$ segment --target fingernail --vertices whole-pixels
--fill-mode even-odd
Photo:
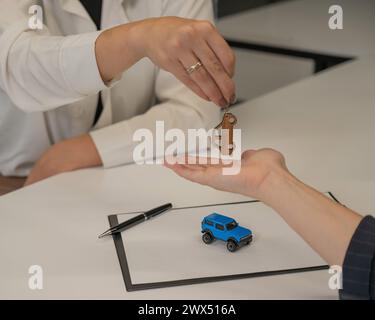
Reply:
[[[235,93],[231,98],[230,100],[231,104],[235,104],[237,102],[237,98]]]
[[[228,103],[224,98],[221,98],[219,102],[219,104],[222,108],[227,107]]]

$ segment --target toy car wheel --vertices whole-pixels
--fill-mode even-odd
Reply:
[[[238,247],[236,243],[232,240],[228,240],[227,245],[227,247],[228,251],[233,252],[235,252],[236,251]]]
[[[208,244],[212,243],[214,239],[212,235],[208,232],[206,232],[202,235],[202,239],[204,243]]]

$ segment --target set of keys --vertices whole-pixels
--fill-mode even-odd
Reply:
[[[219,136],[219,149],[222,155],[230,155],[232,154],[235,147],[233,139],[233,129],[237,122],[237,118],[232,113],[228,112],[229,108],[229,105],[225,110],[222,121],[214,128],[217,129],[221,129],[221,132]]]

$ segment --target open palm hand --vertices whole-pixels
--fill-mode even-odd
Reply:
[[[206,185],[222,191],[237,193],[256,198],[261,200],[263,196],[262,191],[262,185],[269,175],[275,172],[285,172],[287,169],[283,155],[277,151],[270,149],[262,149],[257,151],[253,150],[248,150],[243,153],[240,163],[241,168],[238,174],[234,175],[223,175],[223,164],[172,164],[166,164],[166,166],[174,171],[180,176],[191,181]]]

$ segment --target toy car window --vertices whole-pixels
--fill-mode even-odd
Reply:
[[[220,225],[221,224],[216,224],[216,228],[220,230],[224,230],[224,226]]]
[[[207,225],[213,226],[213,222],[208,220],[205,221]]]
[[[226,226],[228,231],[232,230],[238,226],[237,222],[233,221],[233,222],[227,224]]]

